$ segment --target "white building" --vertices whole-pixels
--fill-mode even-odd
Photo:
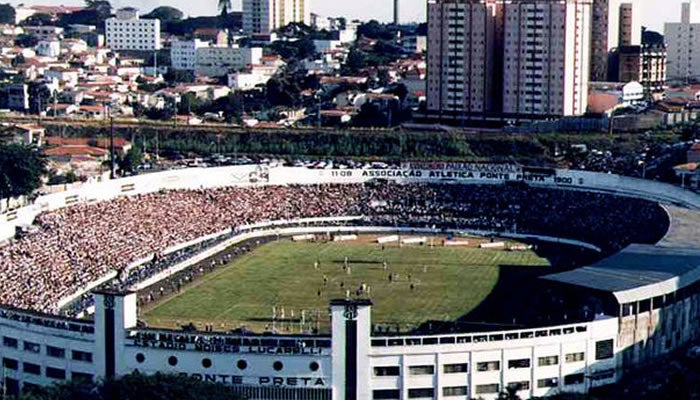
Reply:
[[[177,40],[172,42],[171,51],[171,64],[174,69],[195,71],[197,75],[212,76],[224,76],[229,73],[240,70],[250,65],[261,63],[263,52],[262,48],[257,47],[245,48],[222,46],[214,46],[208,42],[197,39],[192,40]]]
[[[681,21],[674,23],[665,23],[664,32],[664,36],[667,48],[667,76],[669,80],[685,80],[689,78],[695,79],[700,78],[700,13],[697,6],[699,4],[695,3],[682,3]]]
[[[115,50],[137,50],[150,51],[161,49],[160,22],[158,19],[140,19],[138,10],[134,8],[128,7],[117,10],[116,17],[111,17],[105,21],[106,45]]]
[[[172,68],[180,70],[195,70],[197,58],[197,50],[209,46],[209,42],[198,39],[191,40],[176,40],[172,42],[170,54],[171,54],[171,64]]]
[[[250,90],[265,84],[272,78],[279,68],[275,66],[264,66],[258,65],[252,67],[250,70],[242,72],[235,72],[228,75],[228,86],[235,90]]]
[[[256,64],[260,64],[263,54],[263,49],[258,47],[250,48],[226,47],[211,46],[198,48],[196,52],[196,71],[197,75],[213,76],[224,76],[229,73],[243,69],[250,65]]]
[[[59,56],[61,52],[61,43],[57,40],[43,40],[39,41],[35,49],[37,54],[41,56],[50,57],[54,58]]]
[[[40,40],[52,40],[58,38],[62,38],[65,30],[61,27],[53,26],[25,26],[24,29],[26,34],[31,35],[36,37]]]
[[[592,0],[562,0],[558,1],[514,2],[505,5],[506,19],[504,53],[503,110],[504,114],[552,116],[573,116],[585,114],[587,107],[589,71],[590,64]]]
[[[243,0],[243,28],[245,32],[253,34],[268,34],[277,29],[293,22],[303,23],[310,26],[311,24],[311,0]]]

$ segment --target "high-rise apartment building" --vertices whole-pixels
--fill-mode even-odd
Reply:
[[[495,107],[494,81],[499,78],[494,68],[497,45],[495,38],[500,6],[482,1],[461,1],[433,0],[428,3],[428,58],[427,107],[440,115],[456,117],[493,112]]]
[[[505,5],[505,25],[503,109],[504,114],[552,116],[571,116],[585,113],[587,105],[590,59],[590,43],[592,8],[592,0],[577,0],[541,1],[514,1]]]
[[[577,115],[586,112],[591,52],[591,40],[592,0],[508,0],[504,1],[480,0],[467,1],[447,0],[431,0],[428,7],[428,82],[427,105],[429,117],[460,119],[475,116],[498,116],[510,118],[538,118]]]
[[[609,15],[608,38],[608,50],[625,45],[641,45],[641,38],[642,28],[640,14],[641,16],[641,5],[639,0],[609,0]]]
[[[619,32],[618,45],[619,47],[626,46],[632,46],[634,30],[633,23],[633,5],[630,3],[622,3],[619,8],[619,21],[618,26]]]
[[[682,3],[681,21],[678,23],[666,23],[664,29],[664,36],[667,48],[667,56],[668,60],[667,73],[669,79],[676,80],[696,80],[700,79],[700,13],[696,12],[697,8],[695,3]]]
[[[302,23],[311,26],[311,0],[243,0],[243,28],[246,32],[254,34],[268,34],[279,28],[294,22]]]
[[[592,17],[591,46],[591,54],[590,81],[605,81],[607,77],[608,57],[609,0],[593,0]]]

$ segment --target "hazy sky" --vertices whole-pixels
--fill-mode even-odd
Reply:
[[[365,20],[373,19],[388,20],[392,18],[393,0],[312,0],[312,11],[320,15],[335,16],[344,16],[352,19],[357,18]],[[678,21],[680,17],[680,4],[685,0],[630,0],[640,5],[642,24],[657,30],[663,30],[663,22]],[[180,9],[187,14],[194,16],[199,15],[210,15],[216,13],[216,0],[201,1],[183,0],[112,0],[112,4],[116,6],[135,6],[146,12],[155,7],[162,5],[169,5]],[[424,21],[427,0],[401,0],[401,21]],[[66,5],[81,4],[81,0],[24,0],[28,4],[62,4]],[[240,9],[242,0],[232,0],[234,9]],[[22,1],[13,0],[13,4],[18,4]]]

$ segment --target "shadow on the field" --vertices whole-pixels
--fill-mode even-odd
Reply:
[[[484,298],[480,304],[456,320],[451,322],[429,321],[416,328],[416,333],[439,332],[450,332],[483,331],[514,328],[521,328],[527,321],[521,320],[523,311],[535,306],[533,302],[533,294],[537,292],[540,283],[538,277],[553,272],[552,267],[513,265],[499,265],[499,278],[491,293]],[[469,290],[469,282],[465,282],[464,290]]]
[[[558,320],[564,315],[556,304],[552,303],[551,284],[538,278],[542,276],[592,263],[604,256],[602,254],[576,249],[572,251],[562,251],[562,245],[540,245],[533,249],[539,256],[548,259],[550,266],[500,265],[498,281],[491,292],[477,306],[454,321],[427,321],[413,332],[423,334],[429,333],[468,332],[523,328],[527,326],[566,322]],[[469,282],[464,282],[464,290],[469,290]]]

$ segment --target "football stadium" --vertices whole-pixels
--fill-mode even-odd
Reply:
[[[259,165],[175,170],[81,185],[66,191],[40,196],[31,205],[0,215],[0,274],[3,284],[0,312],[2,376],[8,394],[67,379],[97,379],[138,371],[175,373],[230,385],[232,392],[248,399],[494,399],[507,388],[526,398],[569,392],[582,393],[617,382],[629,369],[648,364],[698,338],[700,302],[700,196],[671,185],[608,174],[502,164],[406,163],[399,167],[379,169],[321,169]]]

